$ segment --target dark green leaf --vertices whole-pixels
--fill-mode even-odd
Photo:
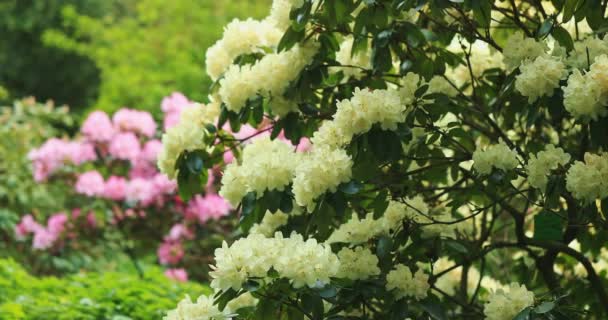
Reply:
[[[562,222],[560,217],[556,214],[552,212],[547,210],[543,210],[538,214],[534,218],[534,239],[541,240],[550,240],[557,241],[561,240],[562,234]]]
[[[351,182],[341,184],[338,189],[346,194],[352,195],[357,193],[361,190],[362,186],[360,183],[354,180],[349,181]]]
[[[568,51],[568,52],[574,49],[574,44],[569,32],[562,27],[560,26],[556,26],[558,27],[553,28],[552,35],[558,43]]]
[[[543,314],[549,312],[555,308],[555,303],[551,301],[546,301],[548,302],[544,302],[533,309],[533,312],[537,314]]]

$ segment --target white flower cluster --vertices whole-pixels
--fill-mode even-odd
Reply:
[[[440,76],[435,76],[428,82],[429,88],[428,86],[427,94],[436,93],[441,93],[446,95],[449,97],[453,97],[458,95],[458,90],[449,82],[444,77]]]
[[[226,26],[224,30],[223,37],[207,50],[206,55],[206,71],[212,80],[216,80],[233,62],[238,56],[259,51],[263,48],[276,46],[282,36],[283,32],[272,23],[266,20],[258,21],[250,18],[244,21],[235,19]]]
[[[162,147],[157,159],[157,164],[161,172],[166,174],[170,178],[175,179],[177,175],[177,171],[175,167],[177,159],[184,151],[193,151],[199,149],[206,149],[206,145],[203,140],[206,135],[205,123],[213,121],[216,110],[213,103],[206,106],[198,104],[194,104],[182,111],[178,124],[168,129],[162,136]]]
[[[436,279],[435,286],[450,295],[454,295],[460,287],[462,279],[462,274],[463,270],[462,266],[455,268],[456,263],[443,256],[433,264],[433,273],[437,276],[440,272],[442,275]],[[471,266],[468,268],[467,281],[467,290],[469,295],[473,295],[479,283],[483,289],[494,291],[504,286],[495,279],[485,275],[482,276],[475,266]],[[444,274],[443,272],[449,269],[451,270]],[[480,284],[480,276],[481,277],[481,283]]]
[[[249,231],[250,234],[259,234],[263,235],[267,237],[271,237],[278,228],[288,223],[289,215],[281,211],[278,211],[274,213],[267,211],[264,216],[262,220],[259,224],[254,224]]]
[[[555,89],[559,87],[559,82],[567,77],[568,73],[566,69],[566,65],[558,58],[547,55],[542,55],[533,60],[523,61],[520,67],[521,74],[516,77],[515,88],[519,93],[528,98],[529,104],[544,96],[552,96]]]
[[[401,228],[404,221],[411,221],[417,224],[421,224],[423,228],[423,235],[428,237],[440,235],[449,236],[453,236],[453,231],[460,227],[460,224],[456,224],[434,223],[427,205],[420,196],[418,196],[407,200],[403,203],[391,200],[382,217],[374,220],[373,213],[368,213],[365,218],[361,219],[354,212],[351,219],[337,228],[330,236],[326,242],[329,243],[342,243],[359,244],[367,242],[370,239],[383,234],[390,234]],[[432,216],[435,221],[446,222],[453,220],[448,212],[445,212],[441,215],[434,215]]]
[[[231,65],[224,74],[224,78],[220,80],[220,88],[218,92],[222,102],[224,102],[228,110],[239,112],[245,105],[247,100],[259,94],[271,100],[271,107],[274,113],[280,116],[295,110],[296,106],[286,101],[282,96],[290,83],[295,80],[303,68],[310,63],[317,51],[318,46],[310,43],[305,45],[296,45],[292,49],[278,53],[267,54],[253,65]]]
[[[298,8],[302,6],[305,0],[274,0],[272,3],[269,17],[267,19],[276,25],[277,28],[284,30],[290,25],[291,21],[289,17],[290,11],[295,8]]]
[[[608,109],[605,107],[608,106],[608,56],[604,54],[595,58],[595,62],[592,64],[589,72],[583,75],[579,70],[575,70],[568,79],[567,86],[563,87],[564,97],[564,107],[576,118],[589,118],[596,119],[600,116],[604,116],[608,114]]]
[[[405,203],[394,201],[390,201],[381,221],[386,231],[393,231],[401,228],[403,221],[410,220],[416,223],[429,223],[430,219],[426,216],[430,215],[428,205],[424,202],[422,197],[417,196],[406,200]]]
[[[596,37],[589,36],[582,41],[578,41],[574,42],[574,49],[569,52],[569,56],[567,60],[568,65],[574,68],[579,69],[585,69],[589,68],[589,65],[595,61],[595,58],[603,54],[608,54],[608,37],[604,38],[603,40]]]
[[[311,140],[314,145],[323,146],[340,147],[350,142],[354,135],[369,131],[374,124],[378,123],[385,130],[395,130],[398,123],[404,121],[405,117],[406,105],[402,103],[398,90],[389,89],[385,90],[372,90],[356,88],[352,98],[339,101],[336,106],[337,109],[332,121],[325,122],[317,132],[313,136]]]
[[[298,205],[306,207],[310,211],[314,210],[315,199],[327,191],[335,192],[338,186],[342,183],[347,182],[351,179],[353,161],[344,149],[331,149],[327,147],[316,147],[304,155],[296,166],[292,189],[295,197],[295,200]]]
[[[557,148],[553,145],[547,145],[546,149],[537,153],[536,156],[530,153],[530,158],[526,167],[528,175],[528,180],[531,186],[539,189],[544,192],[548,182],[548,176],[551,170],[557,169],[559,165],[564,166],[569,162],[571,157],[561,148]]]
[[[466,65],[460,65],[455,68],[447,70],[446,75],[451,80],[457,85],[461,86],[466,83],[471,81],[470,72],[471,70],[474,77],[479,77],[485,70],[502,67],[502,60],[503,58],[500,52],[492,49],[487,43],[478,40],[471,44],[470,45],[471,54],[469,59],[470,61],[470,68]],[[456,36],[447,49],[458,54],[464,54],[462,46],[464,45],[467,53],[468,51],[468,42],[460,37]]]
[[[493,167],[507,171],[516,168],[518,164],[517,153],[509,148],[502,140],[499,144],[489,146],[484,150],[477,149],[473,154],[474,166],[479,173],[485,175],[490,173]]]
[[[534,292],[528,291],[525,285],[520,285],[516,283],[511,283],[509,286],[503,289],[498,289],[490,295],[488,302],[484,307],[484,315],[486,316],[486,320],[511,320],[520,312],[527,307],[534,305]]]
[[[232,318],[227,310],[221,311],[213,303],[213,299],[207,296],[201,295],[194,303],[189,296],[187,296],[179,302],[176,309],[168,311],[167,315],[162,319],[167,320],[217,320],[232,319]]]
[[[343,67],[335,67],[331,69],[337,71],[342,71],[346,77],[353,77],[360,80],[364,73],[362,69],[371,69],[371,53],[369,49],[362,52],[358,52],[353,55],[351,53],[354,40],[352,36],[348,36],[340,45],[339,51],[336,54],[336,61],[340,63]]]
[[[525,37],[523,33],[519,32],[513,34],[508,38],[503,50],[503,61],[508,71],[511,71],[519,67],[521,63],[528,59],[532,60],[544,54],[548,49],[547,45],[543,42],[539,42],[532,38]]]
[[[329,283],[331,277],[336,276],[340,265],[337,257],[328,245],[320,244],[314,239],[304,240],[302,236],[294,233],[288,238],[283,238],[280,233],[276,233],[274,238],[267,238],[258,234],[251,234],[247,237],[237,240],[229,247],[225,241],[221,248],[215,249],[215,265],[210,273],[212,278],[211,287],[215,289],[224,291],[230,288],[238,291],[249,277],[266,278],[268,271],[272,268],[282,277],[290,280],[294,288],[299,288],[306,285],[312,287],[320,283]]]
[[[566,187],[576,199],[583,200],[590,202],[607,197],[608,195],[608,153],[596,155],[587,152],[584,156],[584,162],[576,161],[570,168],[567,173],[566,180]]]
[[[417,300],[420,300],[426,297],[430,286],[428,282],[429,276],[420,268],[414,275],[408,267],[402,264],[397,264],[395,268],[388,273],[386,280],[387,280],[386,289],[393,292],[397,300],[401,299],[407,296],[412,297]]]
[[[326,243],[345,243],[358,244],[367,242],[370,239],[384,232],[383,224],[380,221],[373,218],[373,213],[368,213],[366,217],[362,219],[359,218],[356,213],[353,213],[351,219],[334,231],[326,241]]]
[[[409,72],[400,81],[399,95],[401,99],[401,103],[407,106],[412,105],[416,99],[415,94],[416,91],[422,84],[420,77],[417,73]]]
[[[296,153],[293,147],[285,141],[277,139],[271,141],[269,137],[262,137],[255,140],[244,148],[241,166],[235,162],[228,165],[225,170],[221,188],[219,194],[228,200],[235,207],[248,192],[256,192],[258,197],[262,197],[265,190],[277,190],[281,191],[291,182],[300,154]]]
[[[376,255],[372,253],[370,249],[361,247],[357,247],[353,249],[344,248],[338,252],[338,258],[340,262],[340,268],[336,276],[339,278],[345,278],[353,280],[364,280],[380,274],[380,270],[378,266],[378,259]]]

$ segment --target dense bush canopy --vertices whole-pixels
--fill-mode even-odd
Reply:
[[[275,0],[268,16],[262,20],[235,21],[227,25],[222,38],[206,52],[207,73],[215,82],[208,107],[220,108],[219,119],[192,116],[164,134],[159,168],[178,181],[182,194],[197,193],[204,171],[222,161],[221,155],[229,148],[238,158],[224,169],[220,194],[241,210],[240,225],[243,237],[216,250],[211,283],[216,295],[183,300],[165,319],[491,319],[603,319],[608,315],[606,225],[608,186],[607,122],[608,90],[608,38],[604,40],[606,1],[355,0]],[[249,139],[232,139],[224,129],[227,122],[233,131],[247,123],[260,131]],[[284,136],[294,144],[309,136],[313,147],[302,153],[277,137]],[[229,304],[237,297],[249,303]]]
[[[142,279],[133,274],[113,272],[77,274],[65,278],[45,277],[38,278],[30,275],[18,264],[11,260],[0,259],[0,320],[35,319],[114,319],[118,320],[137,319],[145,320],[159,318],[174,302],[185,294],[196,295],[210,291],[205,287],[193,284],[181,284],[173,282],[165,277],[160,270],[149,268],[146,272],[146,277]]]

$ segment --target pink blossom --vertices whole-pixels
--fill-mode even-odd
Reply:
[[[81,164],[87,161],[96,160],[96,153],[92,144],[75,141],[74,142],[55,138],[53,138],[46,141],[40,148],[31,150],[28,154],[28,159],[32,161],[34,169],[34,179],[37,181],[43,181],[50,175],[65,165],[70,163],[77,164]]]
[[[97,224],[96,216],[95,216],[94,212],[90,211],[87,215],[87,224],[92,228],[96,228]]]
[[[160,174],[155,175],[153,179],[153,184],[156,189],[158,193],[163,194],[167,194],[167,195],[171,194],[175,192],[177,188],[177,184],[175,181],[171,180],[164,174],[158,173]]]
[[[109,199],[114,200],[120,201],[125,199],[127,187],[127,182],[125,178],[118,176],[110,176],[106,182],[105,181],[104,187],[103,196]]]
[[[143,205],[147,205],[151,203],[158,194],[154,185],[152,181],[145,179],[140,178],[136,178],[129,181],[127,185],[126,192],[126,199],[130,201],[143,203]]]
[[[170,279],[180,282],[184,282],[188,281],[188,275],[185,269],[181,268],[176,268],[172,269],[168,269],[163,273]]]
[[[166,113],[171,112],[181,111],[185,107],[191,104],[192,102],[188,100],[186,96],[179,92],[174,92],[169,96],[167,96],[162,99],[161,106],[161,110]]]
[[[224,163],[227,164],[232,163],[234,160],[234,155],[232,151],[232,150],[229,149],[224,152],[223,157]]]
[[[110,142],[109,149],[109,153],[113,156],[118,159],[134,161],[135,162],[141,151],[140,143],[138,139],[134,133],[129,132],[117,134]]]
[[[179,242],[170,242],[164,241],[159,247],[157,253],[160,263],[166,265],[174,265],[180,262],[184,255],[184,250],[182,244]]]
[[[165,113],[163,122],[163,126],[165,130],[176,125],[179,122],[181,113],[186,107],[190,106],[193,102],[188,100],[184,95],[178,92],[173,92],[171,95],[164,98],[161,103],[161,110]]]
[[[197,217],[201,223],[205,223],[207,221],[211,219],[218,219],[229,214],[231,207],[227,201],[219,195],[215,194],[208,194],[203,197],[199,195],[197,195],[190,201],[186,210],[186,214],[188,215]]]
[[[79,208],[74,208],[76,209],[72,209],[72,219],[76,219],[81,216],[82,210]]]
[[[163,123],[163,127],[165,131],[170,128],[173,127],[179,123],[181,116],[181,112],[169,112],[164,115]]]
[[[84,122],[81,128],[81,132],[88,140],[98,142],[105,142],[109,141],[114,136],[115,132],[113,125],[109,117],[105,112],[101,111],[93,111],[87,118]]]
[[[162,143],[160,140],[154,139],[146,142],[144,146],[141,154],[141,158],[150,162],[155,163],[156,163],[157,157],[160,152],[162,149]]]
[[[189,229],[183,224],[175,224],[170,230],[169,234],[165,237],[165,240],[170,241],[178,241],[184,239],[193,239],[194,237],[193,231]]]
[[[54,243],[57,239],[58,235],[51,232],[44,228],[41,228],[35,232],[32,245],[34,249],[42,250],[50,248]]]
[[[95,171],[89,171],[79,175],[78,179],[76,183],[75,188],[76,192],[86,195],[90,197],[101,195],[103,194],[105,184],[103,178],[99,172]]]
[[[92,161],[98,158],[97,157],[94,146],[91,144],[86,142],[82,142],[74,141],[69,144],[69,155],[68,157],[71,162],[78,165],[88,161]]]
[[[38,230],[44,228],[35,221],[31,214],[29,214],[22,217],[20,223],[15,226],[15,235],[18,240],[24,240],[26,236],[30,233],[36,232]]]
[[[247,124],[241,126],[240,130],[237,132],[233,132],[234,137],[237,139],[241,140],[248,139],[255,135],[255,137],[269,136],[271,131],[267,131],[263,133],[256,135],[260,130],[257,129]],[[232,132],[230,128],[228,123],[226,123],[223,128],[225,131]]]
[[[65,230],[68,219],[67,215],[63,212],[54,214],[48,219],[47,224],[47,228],[50,233],[57,235],[61,234],[64,230]]]
[[[145,160],[140,158],[133,162],[132,161],[132,166],[129,172],[129,178],[133,179],[138,178],[149,179],[154,177],[158,172],[156,164]]]
[[[119,130],[122,131],[134,132],[150,137],[154,136],[156,129],[156,123],[150,113],[144,111],[134,110],[135,109],[122,108],[115,113],[112,118],[114,126]]]
[[[312,145],[309,138],[305,137],[302,137],[299,142],[299,143],[296,147],[296,151],[300,152],[304,152],[309,151]]]

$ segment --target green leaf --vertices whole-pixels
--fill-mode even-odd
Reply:
[[[245,195],[241,202],[242,204],[242,215],[248,215],[250,214],[254,211],[257,198],[255,192],[250,192]]]
[[[258,290],[260,287],[260,283],[256,281],[252,280],[247,280],[243,285],[243,289],[244,289],[250,292],[254,292]]]
[[[287,29],[287,30],[281,39],[277,47],[277,51],[279,52],[291,49],[295,44],[299,42],[304,38],[305,34],[304,30],[297,31],[291,27]]]
[[[566,0],[566,3],[565,3],[563,8],[562,23],[565,23],[569,21],[573,16],[578,7],[581,2],[584,2],[584,0]]]
[[[309,294],[304,294],[301,299],[302,303],[301,302],[302,307],[307,313],[312,315],[314,320],[321,320],[323,317],[324,309],[322,300],[320,296]]]
[[[538,306],[533,309],[533,312],[537,314],[543,314],[549,312],[555,308],[555,303],[551,301],[546,301],[548,302],[544,302]]]
[[[571,36],[569,32],[562,27],[560,26],[556,26],[558,27],[554,27],[552,31],[552,35],[558,43],[568,51],[568,52],[574,49],[574,44]]]
[[[445,311],[441,305],[440,302],[436,301],[426,301],[421,303],[421,305],[422,309],[426,311],[432,319],[439,320],[447,320],[447,316]]]
[[[456,240],[450,239],[445,239],[444,241],[445,245],[455,251],[464,255],[467,255],[469,252],[468,248],[463,244],[460,242]]]
[[[528,320],[530,315],[531,309],[530,307],[527,307],[515,316],[513,320]]]
[[[392,250],[393,242],[392,243],[392,238],[388,236],[381,236],[378,240],[376,247],[376,253],[378,257],[378,258],[382,259],[388,256]]]
[[[218,296],[214,299],[214,305],[215,303],[218,307],[220,311],[224,310],[227,304],[232,300],[237,297],[237,291],[236,291],[231,288],[223,292]]]
[[[265,205],[267,206],[268,210],[274,213],[280,208],[283,196],[283,192],[275,189],[275,190],[266,190],[262,199],[263,200]]]
[[[538,214],[534,217],[534,239],[541,240],[547,240],[560,241],[562,237],[562,222],[560,217],[556,214],[552,212],[547,210],[543,210]]]
[[[338,292],[336,287],[329,284],[318,290],[317,291],[319,295],[319,296],[326,299],[335,297],[336,296]]]
[[[352,195],[357,193],[361,190],[362,186],[360,183],[354,180],[349,181],[351,182],[341,184],[338,188],[339,188],[339,190],[346,194]]]
[[[472,0],[472,5],[474,17],[479,26],[483,28],[487,28],[490,26],[491,16],[491,7],[493,1],[487,0]]]
[[[202,171],[204,167],[204,163],[203,159],[204,153],[201,149],[196,151],[187,153],[185,159],[188,170],[193,174],[200,174]]]
[[[281,198],[280,205],[279,209],[284,213],[290,213],[293,209],[293,201],[292,197],[290,193],[286,191],[284,191]]]
[[[372,66],[375,73],[379,73],[386,72],[390,70],[392,66],[392,57],[391,52],[389,47],[374,46],[372,50],[371,61],[372,59]]]

